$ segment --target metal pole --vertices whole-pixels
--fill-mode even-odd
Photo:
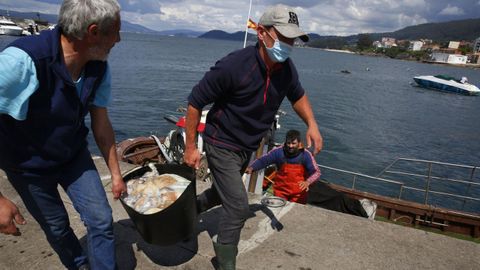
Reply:
[[[352,186],[352,190],[355,190],[355,186],[357,175],[354,175],[353,180]]]
[[[253,172],[251,175],[249,182],[248,189],[249,192],[254,193],[255,191],[256,184],[258,179],[258,172]],[[256,152],[256,154],[255,158],[258,158],[262,156],[263,154],[263,150],[265,143],[265,138],[262,138],[262,140]],[[263,177],[262,179],[259,181],[263,181]],[[264,173],[260,174],[263,175],[263,174]]]
[[[250,18],[251,9],[252,5],[252,0],[250,0],[249,9],[246,23],[245,30],[245,35],[243,48],[247,47],[246,46],[246,44],[248,33],[248,21]]]
[[[475,171],[477,167],[473,167],[471,173],[470,177],[470,181],[473,182],[474,174],[475,176]]]
[[[427,204],[428,200],[428,196],[430,185],[431,177],[432,165],[433,164],[429,163],[428,171],[427,180],[425,191],[425,197],[424,204]]]
[[[473,180],[475,172],[476,167],[473,167],[470,175],[470,182],[473,182]],[[470,195],[470,192],[472,184],[470,183],[468,186],[467,191],[465,193],[466,196]],[[462,207],[462,211],[464,208],[466,203],[466,199],[464,199],[463,202]]]

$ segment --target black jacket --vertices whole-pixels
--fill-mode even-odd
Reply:
[[[277,64],[273,70],[269,71],[258,53],[258,44],[234,52],[221,59],[210,69],[193,89],[188,98],[189,104],[200,110],[207,105],[213,103],[207,117],[204,135],[205,141],[218,147],[234,150],[255,151],[262,138],[270,128],[276,113],[285,97],[293,103],[304,95],[304,90],[299,81],[296,69],[292,61],[288,59],[283,63]]]

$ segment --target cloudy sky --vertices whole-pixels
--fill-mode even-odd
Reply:
[[[437,22],[480,17],[480,0],[336,0],[285,0],[281,1],[269,0],[253,0],[251,17],[255,22],[259,19],[266,6],[281,3],[295,7],[300,21],[300,25],[305,31],[325,35],[345,35],[372,32],[385,32],[397,30],[407,26],[430,22]],[[244,30],[250,0],[118,0],[122,8],[122,19],[156,30],[188,29],[202,31],[218,29],[230,32],[234,32]],[[32,11],[57,15],[61,0],[0,0],[0,9],[20,11]]]

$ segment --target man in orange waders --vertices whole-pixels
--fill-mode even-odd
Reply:
[[[288,130],[284,145],[273,149],[267,154],[256,160],[247,168],[246,173],[250,173],[261,169],[275,163],[278,169],[273,179],[273,189],[274,195],[285,199],[289,201],[306,204],[307,200],[307,192],[310,185],[320,177],[320,171],[316,163],[312,154],[307,150],[303,148],[300,137],[300,132],[296,130]]]
[[[263,188],[265,191],[272,182],[274,195],[286,199],[286,200],[303,204],[309,204],[331,210],[372,219],[375,219],[377,204],[367,199],[357,200],[349,197],[344,194],[333,189],[321,181],[316,181],[320,179],[320,171],[317,164],[312,155],[309,151],[303,148],[299,131],[295,130],[289,130],[286,135],[286,139],[284,145],[273,149],[267,154],[256,160],[247,168],[246,173],[252,173],[275,163],[277,170],[264,179]]]

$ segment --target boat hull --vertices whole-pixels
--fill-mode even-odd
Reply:
[[[129,163],[134,164],[140,165],[144,164],[148,162],[160,163],[161,164],[166,162],[156,141],[151,137],[136,137],[138,138],[128,139],[117,144],[117,156],[118,160]],[[160,138],[160,141],[164,142],[164,138]]]
[[[480,216],[472,213],[463,212],[407,201],[356,190],[344,187],[336,184],[328,183],[329,186],[335,190],[339,191],[354,199],[368,199],[377,203],[377,210],[376,215],[397,223],[414,227],[420,227],[437,229],[443,232],[449,232],[461,234],[476,238],[480,238]]]
[[[0,27],[0,34],[5,35],[17,36],[21,36],[23,33],[23,29],[21,28],[14,28]]]
[[[420,86],[425,88],[448,92],[456,93],[466,95],[480,95],[480,90],[473,85],[469,84],[463,84],[453,81],[442,80],[434,77],[435,76],[417,76],[419,77],[414,77],[414,81]]]

